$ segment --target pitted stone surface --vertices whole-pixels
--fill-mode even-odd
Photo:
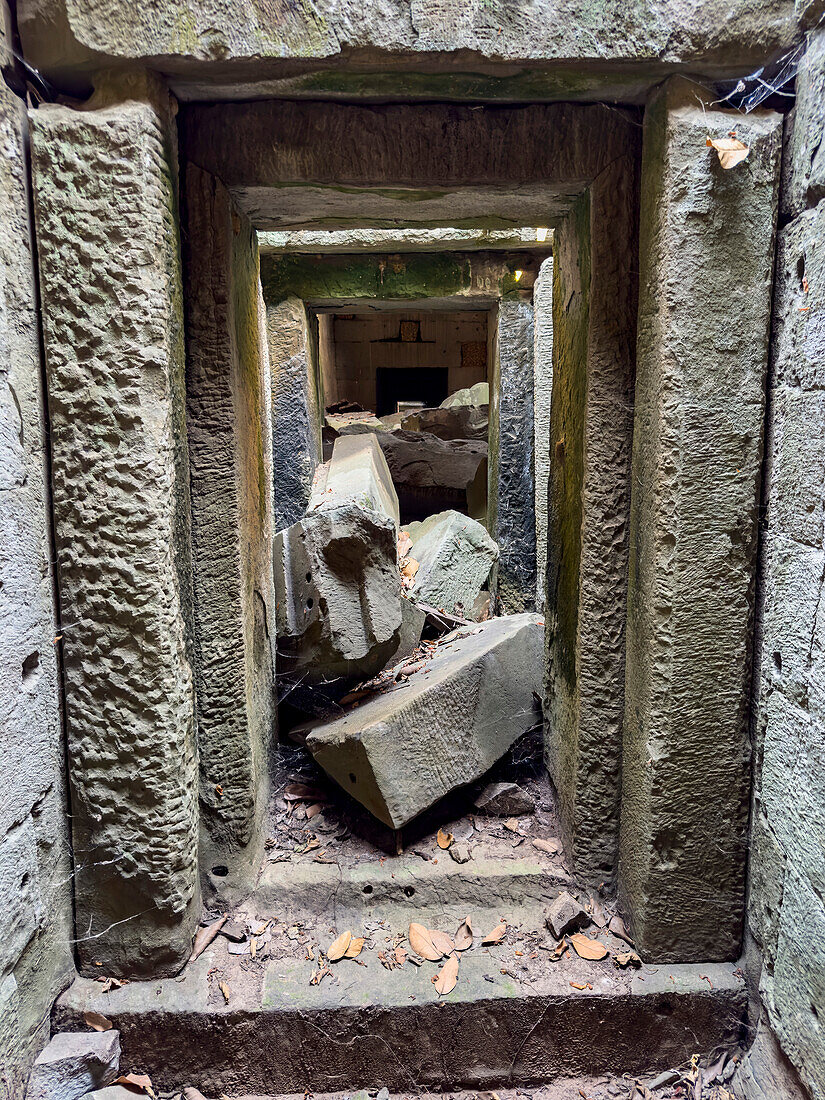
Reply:
[[[546,596],[548,503],[551,447],[550,429],[553,363],[553,261],[550,257],[542,265],[533,289],[534,323],[534,345],[533,358],[534,380],[534,453],[536,553],[536,610],[544,610]]]
[[[0,342],[0,671],[0,907],[4,932],[0,937],[0,1097],[22,1097],[30,1064],[48,1036],[49,1006],[73,973],[71,879],[59,689],[52,562],[38,322],[26,158],[26,107],[3,82],[0,86]],[[10,38],[6,4],[0,5],[0,42],[7,51]]]
[[[499,558],[499,549],[482,525],[470,517],[454,511],[447,511],[428,517],[425,521],[409,524],[404,529],[413,541],[409,554],[419,564],[409,594],[412,598],[465,618],[474,618],[474,606],[482,590],[489,587],[491,573]]]
[[[424,670],[414,671],[404,683],[391,692],[372,697],[337,720],[313,729],[306,743],[320,765],[347,791],[385,824],[399,829],[452,790],[478,779],[534,722],[538,712],[533,698],[541,679],[542,628],[536,615],[524,614],[491,620],[477,628],[456,632],[450,645],[436,651]]]
[[[320,406],[316,365],[314,359],[309,319],[303,302],[295,297],[282,302],[267,304],[266,323],[269,352],[272,394],[272,451],[274,530],[283,530],[302,517],[309,503],[313,479],[321,454],[320,429]]]
[[[531,302],[505,300],[499,302],[492,402],[490,408],[490,454],[488,496],[488,527],[499,548],[498,595],[508,612],[528,610],[535,606],[536,571],[536,547],[534,465],[533,350],[533,307]]]
[[[388,465],[379,442],[374,433],[339,437],[335,442],[331,461],[320,468],[314,483],[308,511],[312,513],[350,503],[364,510],[377,513],[393,522],[397,529],[399,522],[398,500]]]
[[[674,81],[655,97],[646,114],[642,190],[641,271],[631,519],[620,891],[641,954],[655,960],[737,958],[740,948],[748,810],[748,699],[762,427],[782,117],[756,110],[744,119],[696,102],[696,86]],[[724,171],[713,149],[698,157],[695,149],[708,134],[724,136],[733,126],[751,153],[736,169]]]
[[[195,643],[201,819],[201,860],[206,870],[223,864],[230,874],[205,880],[227,897],[248,888],[256,873],[264,839],[261,827],[267,796],[267,756],[273,728],[274,630],[274,586],[272,569],[271,452],[266,416],[268,381],[258,304],[258,260],[252,227],[233,208],[228,195],[219,182],[190,164],[186,174],[187,422],[191,492]]]
[[[30,114],[53,460],[53,494],[65,661],[66,717],[73,795],[76,924],[81,965],[112,974],[173,973],[187,958],[199,900],[197,885],[197,785],[192,674],[187,653],[187,605],[190,583],[189,513],[184,422],[182,305],[175,195],[174,129],[162,91],[148,91],[156,100],[82,112],[50,105]]]
[[[401,512],[409,519],[425,517],[446,507],[462,511],[481,522],[486,521],[487,485],[487,441],[445,440],[426,432],[412,432],[399,429],[395,431],[381,431],[378,440],[387,462],[399,500]]]

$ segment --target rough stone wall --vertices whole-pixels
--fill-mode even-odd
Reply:
[[[553,289],[553,261],[551,257],[542,264],[533,292],[534,320],[534,468],[535,490],[536,566],[536,610],[543,611],[545,604],[547,573],[547,518],[550,468],[550,422],[552,383],[553,327],[552,305]]]
[[[500,550],[496,590],[509,614],[535,608],[536,550],[534,488],[533,415],[533,307],[531,302],[504,300],[498,304],[497,331],[490,389],[490,409],[488,487],[488,527]]]
[[[637,148],[631,143],[624,156],[599,176],[554,236],[553,379],[550,437],[551,486],[548,507],[546,760],[558,793],[563,830],[577,871],[596,882],[612,880],[617,860],[621,757],[624,716],[624,634],[626,607],[632,413],[635,356]]]
[[[192,676],[187,651],[186,615],[191,581],[184,403],[182,299],[178,241],[174,124],[166,91],[141,77],[110,91],[120,104],[81,111],[50,105],[30,112],[37,233],[53,456],[53,494],[65,670],[66,714],[72,800],[78,954],[83,971],[131,975],[172,973],[186,960],[200,907],[197,879],[197,777]]]
[[[248,890],[258,867],[263,842],[262,821],[267,799],[268,753],[274,722],[274,597],[272,563],[271,446],[265,403],[269,382],[258,307],[258,256],[254,230],[235,210],[221,183],[191,164],[186,169],[186,305],[187,339],[186,392],[191,490],[195,644],[201,819],[201,858],[205,884],[225,898]],[[225,868],[228,873],[211,874],[214,867]]]
[[[274,532],[284,530],[302,517],[309,503],[313,477],[321,456],[321,423],[323,399],[321,395],[317,357],[317,341],[312,330],[312,323],[304,303],[295,296],[277,303],[267,302],[266,319],[271,386],[272,480]]]
[[[729,113],[697,101],[697,84],[676,79],[667,83],[649,104],[645,116],[640,249],[640,295],[633,463],[627,641],[627,704],[624,737],[620,896],[641,952],[653,961],[735,960],[741,948],[749,784],[748,708],[764,396],[782,118],[773,112]],[[726,171],[705,137],[725,137],[732,128],[750,149],[748,159]]]
[[[29,1066],[49,1036],[49,1015],[53,999],[68,982],[73,969],[72,943],[71,872],[56,647],[57,626],[54,601],[45,446],[45,431],[26,155],[27,118],[24,103],[0,82],[0,131],[3,153],[0,163],[0,789],[0,908],[4,932],[0,938],[0,1099],[15,1100],[24,1094]],[[0,40],[7,42],[6,5],[0,11]]]
[[[825,1002],[825,710],[825,643],[823,610],[825,567],[825,148],[825,30],[812,35],[797,80],[797,103],[788,121],[781,207],[785,223],[779,233],[775,278],[764,497],[767,503],[761,546],[760,592],[761,604],[756,655],[755,784],[751,832],[748,929],[757,950],[750,953],[763,1007],[755,1048],[739,1084],[747,1100],[766,1100],[765,1079],[790,1079],[770,1031],[814,1097],[825,1098],[825,1038],[821,1027]]]

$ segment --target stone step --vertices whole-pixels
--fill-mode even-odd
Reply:
[[[377,957],[384,938],[375,935],[358,960],[342,959],[317,985],[310,982],[318,971],[317,946],[295,948],[293,954],[274,958],[231,955],[221,936],[177,978],[131,983],[106,993],[101,982],[79,977],[57,1001],[52,1019],[56,1030],[84,1028],[83,1013],[92,1010],[105,1014],[121,1032],[122,1068],[149,1073],[159,1091],[194,1085],[206,1096],[322,1092],[384,1087],[407,1093],[429,1089],[488,1088],[536,1085],[578,1075],[641,1074],[687,1061],[693,1053],[736,1043],[745,1014],[746,992],[740,972],[731,964],[644,966],[633,974],[617,969],[610,959],[592,963],[574,956],[551,962],[549,933],[533,930],[496,947],[483,948],[478,940],[462,957],[457,985],[441,999],[432,985],[437,963],[386,970]],[[321,944],[326,948],[342,926],[338,922]]]

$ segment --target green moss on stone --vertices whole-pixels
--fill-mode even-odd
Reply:
[[[266,301],[276,302],[293,295],[306,301],[335,299],[348,300],[352,298],[394,299],[416,299],[430,297],[445,297],[467,292],[471,286],[471,268],[469,259],[459,258],[450,253],[410,254],[402,256],[348,255],[315,256],[299,255],[261,257],[261,278]]]

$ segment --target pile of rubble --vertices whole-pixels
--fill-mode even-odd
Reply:
[[[337,431],[330,459],[317,470],[306,515],[275,536],[279,698],[313,721],[295,734],[336,782],[386,825],[398,830],[453,790],[480,778],[538,719],[544,624],[533,614],[495,618],[494,587],[499,550],[483,525],[487,445],[389,426],[360,409],[328,414]],[[401,526],[399,496],[440,486],[455,494],[462,511],[449,508]],[[474,388],[452,396],[446,409],[418,411],[451,414],[487,408],[470,402],[485,395]]]

